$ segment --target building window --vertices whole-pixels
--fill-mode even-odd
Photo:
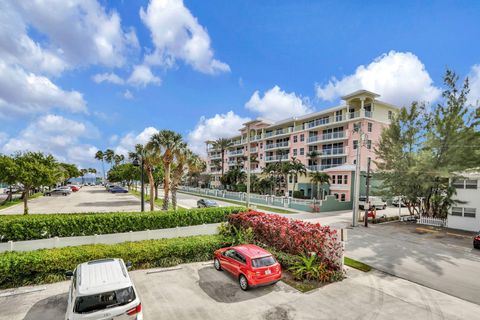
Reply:
[[[300,155],[302,155],[303,157],[304,153],[304,148],[300,148]]]
[[[289,183],[292,183],[293,179],[292,181],[292,175],[289,175]]]
[[[340,201],[345,202],[346,200],[346,196],[343,192],[341,195],[341,197]]]
[[[354,123],[353,126],[353,131],[355,132],[359,132],[360,130],[360,123],[356,122],[358,123]]]
[[[353,164],[356,165],[356,160],[353,160]]]
[[[331,182],[332,184],[336,184],[336,177],[337,176],[333,175],[331,177]]]
[[[297,156],[297,149],[293,149],[293,156]]]
[[[338,193],[334,193],[335,199],[339,200],[338,199],[339,197]]]
[[[372,145],[372,140],[367,140],[367,149],[371,149]]]
[[[388,119],[391,120],[393,119],[393,112],[392,111],[388,111]]]
[[[337,184],[343,184],[342,175],[338,175],[337,178]]]
[[[353,148],[354,150],[358,148],[358,140],[353,140]]]
[[[462,208],[460,207],[452,207],[452,210],[451,215],[454,216],[462,216]]]
[[[263,143],[261,141],[260,146],[260,148],[263,148]]]
[[[343,180],[344,178],[344,184],[348,184],[348,175],[344,175]]]
[[[263,153],[260,154],[260,159],[263,159]]]
[[[464,189],[465,187],[465,180],[461,179],[454,179],[452,184],[454,185],[452,186],[458,189]]]
[[[477,189],[477,186],[478,180],[467,179],[465,182],[465,188],[468,189]]]
[[[300,136],[300,140],[302,143],[305,139],[305,138],[304,134],[301,134]]]
[[[476,208],[463,208],[464,212],[464,217],[475,218],[476,216]]]
[[[369,122],[368,125],[368,132],[372,132],[373,130],[373,124]]]
[[[297,143],[298,137],[296,134],[294,137],[293,135],[293,142],[296,143]]]

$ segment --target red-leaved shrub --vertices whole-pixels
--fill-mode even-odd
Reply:
[[[340,266],[343,248],[336,231],[327,226],[322,226],[318,223],[315,224],[298,220],[289,219],[278,215],[271,214],[267,214],[260,212],[252,211],[229,215],[228,220],[233,226],[244,228],[252,228],[257,241],[281,251],[295,255],[316,253],[321,261],[326,264],[329,268],[337,270]]]

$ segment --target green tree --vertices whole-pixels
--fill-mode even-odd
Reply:
[[[112,168],[108,173],[108,180],[112,182],[121,182],[127,184],[129,190],[133,182],[140,179],[140,171],[139,167],[137,167],[130,163],[126,163],[124,164],[120,164]]]
[[[323,185],[329,185],[330,183],[330,177],[327,173],[323,172],[315,171],[314,172],[310,172],[310,181],[314,186],[315,184],[315,194],[314,196],[313,189],[312,187],[312,197],[314,197],[322,199],[323,197],[323,191],[322,193],[322,197],[319,197],[319,185],[322,190],[323,190]]]
[[[111,149],[106,149],[104,153],[104,157],[106,162],[111,166],[114,161],[115,155],[114,151]]]
[[[24,214],[28,214],[28,197],[30,191],[43,186],[49,186],[61,181],[58,177],[61,177],[58,163],[53,156],[44,154],[40,152],[27,152],[23,153],[18,153],[13,156],[13,159],[16,165],[15,170],[16,181],[24,186],[23,198],[24,206]]]
[[[102,150],[98,150],[95,154],[95,159],[101,161],[102,165],[102,168],[103,174],[102,178],[105,179],[105,169],[104,165],[105,155]]]
[[[9,156],[5,155],[0,155],[0,181],[1,183],[5,183],[11,186],[17,182],[16,173],[18,170],[16,166],[16,164],[13,158]],[[7,202],[12,200],[12,194],[13,193],[9,192],[6,199],[3,203]]]
[[[294,157],[293,156],[291,160],[287,165],[289,170],[289,174],[293,177],[293,189],[292,193],[295,192],[296,188],[295,189],[296,185],[299,176],[305,176],[307,175],[307,171],[305,165],[299,160]]]
[[[171,175],[171,166],[174,159],[175,154],[183,145],[183,143],[181,135],[173,131],[169,130],[162,130],[157,133],[153,134],[146,146],[147,149],[150,150],[160,158],[163,164],[164,170],[164,196],[162,210],[168,210],[169,202],[170,183]]]

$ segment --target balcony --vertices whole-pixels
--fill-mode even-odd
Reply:
[[[335,140],[342,140],[347,138],[347,134],[346,131],[336,132],[335,132],[318,135],[308,137],[307,144],[312,144]]]
[[[209,158],[211,160],[216,160],[221,159],[221,154],[216,154],[214,155],[210,155]]]
[[[365,117],[372,118],[373,116],[373,112],[371,111],[365,111]]]
[[[284,141],[282,142],[277,143],[273,144],[270,144],[266,145],[266,150],[273,149],[285,148],[289,148],[289,143],[288,141]]]
[[[339,166],[343,165],[341,164],[326,164],[322,165],[313,165],[307,166],[307,170],[312,171],[323,171],[323,170]]]
[[[337,156],[342,156],[347,155],[347,148],[345,147],[342,147],[338,148],[333,148],[318,150],[318,151],[320,157]]]
[[[252,136],[250,139],[251,142],[256,141],[258,141],[262,139],[262,135],[255,135],[257,136]]]
[[[266,156],[265,158],[265,162],[280,161],[287,161],[289,160],[289,156],[287,155],[275,155],[273,156]]]
[[[236,140],[234,141],[233,142],[233,146],[241,145],[245,143],[245,141],[243,140]]]
[[[349,115],[349,119],[352,119],[360,117],[360,112],[358,111],[354,112],[350,112]]]
[[[323,125],[330,123],[330,117],[325,117],[327,118],[318,119],[312,122],[310,122],[307,124],[307,128],[309,129]]]
[[[258,148],[256,147],[252,147],[254,148],[250,148],[250,153],[257,153],[258,152]]]
[[[288,127],[290,128],[285,128],[272,131],[265,133],[265,138],[274,137],[274,136],[278,136],[291,133],[292,132],[292,128]]]
[[[243,155],[244,153],[244,151],[243,150],[239,150],[237,151],[229,151],[228,154],[230,156],[234,156]]]

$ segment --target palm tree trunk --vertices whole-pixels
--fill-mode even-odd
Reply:
[[[172,200],[172,205],[174,210],[177,210],[177,186],[172,186],[171,192]]]
[[[154,200],[155,200],[153,196],[154,188],[153,178],[153,174],[151,168],[148,168],[147,171],[148,178],[149,182],[150,192],[149,201],[150,207],[150,211],[154,211]]]
[[[159,199],[158,198],[158,184],[159,183],[155,182],[155,200]]]
[[[170,162],[166,162],[168,163],[164,163],[164,171],[165,169],[164,176],[164,196],[162,210],[168,210],[169,204],[170,175]]]

